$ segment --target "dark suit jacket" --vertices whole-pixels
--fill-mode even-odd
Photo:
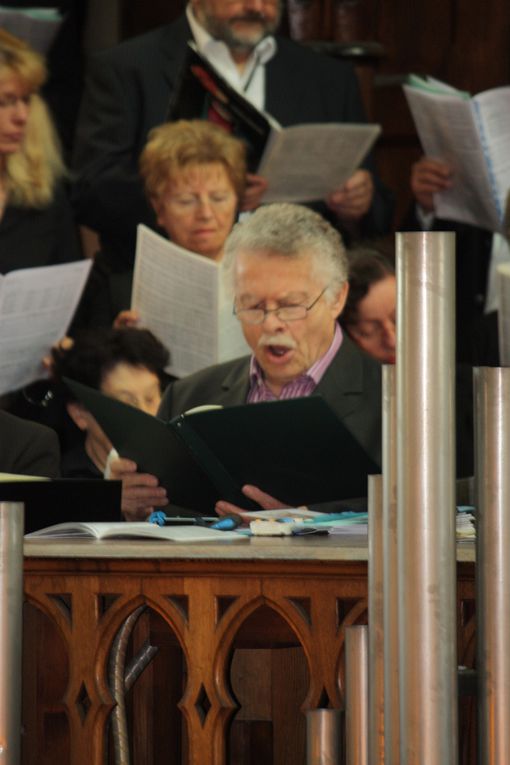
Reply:
[[[59,452],[58,441],[56,433],[47,427],[14,416],[0,409],[0,472],[9,472],[27,475],[35,475],[53,478],[57,477],[59,473]]]
[[[381,465],[381,369],[379,364],[359,350],[345,334],[342,344],[336,356],[315,391],[323,397],[334,410],[337,415],[377,464]],[[159,413],[164,419],[168,419],[196,406],[208,404],[219,404],[225,406],[235,406],[246,402],[249,386],[249,356],[211,367],[178,381],[169,386],[164,396]]]
[[[0,221],[0,273],[5,274],[13,270],[38,266],[45,266],[78,260],[82,257],[72,210],[65,191],[62,187],[57,187],[53,201],[46,207],[42,208],[7,206],[3,217]]]
[[[185,16],[173,23],[126,42],[91,59],[76,137],[75,166],[77,177],[74,197],[80,221],[101,233],[104,249],[122,254],[128,258],[133,251],[135,225],[141,221],[155,228],[154,216],[144,197],[137,173],[138,158],[150,130],[166,120],[188,40],[192,37]],[[266,109],[284,125],[309,122],[352,122],[365,121],[356,78],[350,64],[321,56],[287,39],[278,37],[278,51],[267,66]],[[366,219],[366,233],[379,233],[389,228],[392,202],[379,184],[374,208]]]

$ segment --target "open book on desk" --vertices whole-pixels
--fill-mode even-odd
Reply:
[[[156,524],[145,522],[92,523],[86,522],[79,523],[65,523],[54,525],[26,535],[29,538],[88,538],[101,540],[108,539],[136,539],[140,538],[188,544],[218,542],[246,541],[247,537],[236,532],[220,531],[200,526],[161,527]]]
[[[139,471],[154,474],[166,489],[171,503],[203,515],[210,514],[217,500],[224,499],[249,510],[261,509],[241,494],[242,485],[253,484],[290,506],[331,501],[356,496],[367,496],[367,474],[381,471],[324,400],[319,396],[189,412],[165,422],[81,384],[68,380],[67,384],[97,420],[119,453],[137,463]]]
[[[148,328],[170,349],[171,361],[167,371],[177,377],[182,377],[217,363],[233,359],[248,354],[249,348],[243,335],[240,323],[233,314],[232,299],[225,291],[221,265],[207,258],[183,249],[144,226],[138,225],[131,307],[139,312],[142,325]]]
[[[473,97],[446,84],[431,78],[423,79],[412,75],[404,89],[423,149],[427,156],[448,162],[453,168],[453,187],[436,195],[436,213],[438,217],[470,224],[496,232],[502,232],[505,227],[505,214],[510,183],[510,87],[502,87],[486,91]]]
[[[268,182],[268,188],[262,202],[304,202],[324,199],[353,175],[371,148],[380,132],[380,126],[371,124],[337,123],[306,124],[283,127],[268,113],[258,109],[221,75],[209,60],[202,56],[193,43],[189,43],[179,80],[169,111],[168,119],[207,119],[211,108],[232,133],[246,142],[248,149],[248,163],[251,171],[263,176]]]

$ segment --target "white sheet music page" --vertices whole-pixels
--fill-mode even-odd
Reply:
[[[42,366],[42,359],[65,334],[75,311],[92,264],[91,259],[64,264],[16,270],[0,277],[0,394],[18,389],[39,378],[45,377],[46,373]]]
[[[211,365],[248,353],[247,344],[240,346],[239,337],[240,329],[224,294],[221,284],[221,267],[214,261],[181,248],[141,224],[138,228],[135,265],[131,306],[139,312],[142,326],[149,328],[170,350],[171,360],[168,371],[179,378]]]
[[[424,152],[427,156],[445,161],[453,167],[453,187],[436,195],[436,215],[441,218],[467,223],[498,232],[502,227],[495,196],[495,189],[491,181],[486,156],[478,128],[474,108],[470,100],[459,94],[452,94],[450,89],[442,93],[434,93],[415,87],[403,86]]]
[[[262,202],[301,202],[325,199],[331,192],[341,187],[354,173],[375,141],[380,132],[380,125],[326,123],[324,124],[305,124],[283,128],[273,129],[257,172],[268,181],[268,189]]]

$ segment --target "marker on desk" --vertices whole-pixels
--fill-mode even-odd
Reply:
[[[242,519],[238,516],[233,515],[227,516],[221,518],[210,525],[210,529],[221,530],[233,530],[242,524]]]
[[[167,516],[163,510],[155,511],[148,516],[148,522],[162,526],[171,526],[190,525],[209,526],[217,520],[217,516],[212,517],[200,516],[181,517],[179,516]]]

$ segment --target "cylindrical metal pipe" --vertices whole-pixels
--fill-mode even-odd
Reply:
[[[383,611],[384,592],[383,585],[383,528],[382,505],[383,480],[381,475],[370,475],[368,481],[368,537],[369,553],[368,576],[368,675],[369,679],[368,690],[368,765],[384,765],[384,640]]]
[[[24,507],[22,503],[0,502],[0,763],[7,765],[19,765],[21,749],[21,683],[23,576],[23,553]]]
[[[510,556],[510,368],[483,368],[475,370],[476,434],[475,448],[476,470],[476,505],[477,509],[476,574],[478,697],[478,720],[479,762],[485,765],[509,765],[510,755]]]
[[[399,745],[399,643],[398,620],[398,558],[397,535],[397,447],[396,366],[384,365],[383,370],[383,424],[382,459],[383,477],[382,481],[383,527],[383,583],[384,603],[383,607],[384,639],[384,762],[394,765],[398,765],[400,756]]]
[[[457,763],[458,738],[457,730],[456,590],[455,521],[455,427],[454,404],[455,356],[454,324],[455,238],[452,232],[397,233],[397,498],[399,607],[400,765],[434,763],[453,765]]]
[[[368,761],[368,629],[366,625],[347,627],[345,638],[345,692],[346,714],[346,765],[367,765]]]
[[[321,708],[307,711],[306,713],[307,765],[340,765],[340,730],[341,710]]]

